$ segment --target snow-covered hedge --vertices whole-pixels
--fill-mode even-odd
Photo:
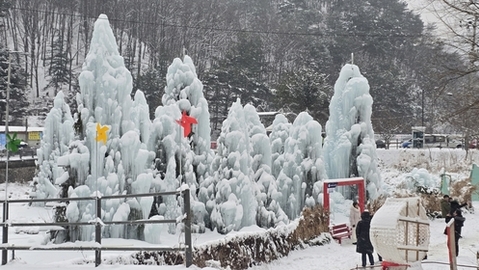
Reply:
[[[301,217],[286,225],[280,226],[276,228],[266,230],[263,234],[255,232],[242,234],[224,238],[215,242],[195,247],[193,253],[193,263],[199,267],[213,266],[219,266],[225,269],[246,269],[253,265],[271,261],[288,255],[290,251],[299,249],[311,245],[322,245],[330,243],[332,239],[328,232],[327,217],[324,213],[321,206],[317,206],[313,208],[305,208],[302,213]],[[184,253],[162,252],[140,252],[133,255],[135,264],[184,264]]]

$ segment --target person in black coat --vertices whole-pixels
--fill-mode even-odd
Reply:
[[[374,266],[374,262],[373,253],[374,249],[370,240],[370,225],[371,217],[369,212],[366,211],[361,214],[361,220],[357,224],[356,229],[357,243],[356,248],[356,252],[361,253],[362,265],[364,268],[366,265],[366,256],[368,256],[370,264]]]
[[[456,212],[457,209],[460,209],[468,204],[469,203],[465,203],[461,204],[456,200],[452,200],[451,202],[450,200],[450,215],[453,216],[454,212]]]
[[[462,228],[464,225],[465,219],[462,215],[462,211],[460,209],[456,209],[452,214],[453,215],[447,215],[445,221],[447,224],[453,217],[454,219],[454,227],[455,239],[456,257],[458,256],[459,250],[458,242],[461,237]]]

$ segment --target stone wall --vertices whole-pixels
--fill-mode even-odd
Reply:
[[[10,160],[8,163],[9,170],[8,171],[8,181],[9,183],[13,182],[27,184],[32,181],[36,171],[36,159],[26,159],[24,160]],[[0,183],[5,183],[6,173],[5,169],[6,167],[6,161],[0,161]]]

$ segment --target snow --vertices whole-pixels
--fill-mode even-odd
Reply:
[[[367,180],[368,195],[375,199],[382,184],[377,169],[374,136],[371,121],[372,101],[367,80],[355,65],[344,65],[335,86],[335,92],[330,106],[331,116],[326,126],[325,152],[322,148],[322,126],[306,112],[301,112],[290,126],[279,115],[273,123],[273,132],[270,139],[255,109],[250,103],[243,106],[239,97],[230,108],[218,139],[218,150],[215,154],[210,148],[210,130],[208,105],[203,94],[203,85],[197,77],[193,61],[189,56],[174,59],[168,69],[162,105],[156,108],[153,122],[147,117],[149,109],[142,92],[135,93],[135,100],[131,98],[132,76],[125,66],[123,57],[119,53],[113,32],[105,15],[99,15],[92,34],[91,46],[79,77],[80,92],[77,96],[78,111],[72,115],[62,92],[57,95],[54,106],[47,117],[45,135],[39,153],[40,171],[35,179],[36,198],[48,198],[65,195],[82,197],[103,194],[143,193],[176,190],[183,182],[189,185],[193,211],[194,229],[202,233],[208,228],[225,234],[254,224],[267,228],[296,219],[305,205],[312,206],[323,201],[321,180],[334,177],[340,172],[343,177],[360,176]],[[145,218],[158,214],[169,220],[181,215],[182,200],[168,197],[155,203],[148,210],[149,199],[129,200],[120,206],[120,202],[101,205],[100,217],[106,221]],[[92,219],[94,207],[92,203],[79,203],[68,208],[67,215],[84,222]],[[105,227],[102,235],[142,239],[143,232],[138,228],[127,230],[125,226]],[[67,233],[72,240],[90,240],[91,228],[82,229],[73,228]],[[184,133],[177,122],[181,115],[196,118],[191,135],[184,126]],[[97,136],[98,128],[104,126],[107,130],[101,145]],[[176,224],[168,224],[169,233],[176,234]],[[341,202],[340,196],[333,196],[336,202]],[[63,184],[56,187],[52,183]]]
[[[431,181],[425,182],[437,187],[440,181],[439,175],[444,172],[443,167],[447,173],[452,175],[453,181],[468,178],[472,163],[479,162],[479,151],[472,149],[466,159],[464,150],[432,149],[428,150],[406,149],[377,150],[382,178],[392,191],[399,193],[403,192],[397,187],[415,171],[421,170]],[[330,270],[355,268],[360,262],[360,254],[355,252],[355,247],[348,238],[340,245],[334,241],[327,245],[309,247],[291,252],[288,256],[267,264],[251,267],[250,270],[260,270],[273,269],[277,270],[304,269],[317,269],[319,264]],[[18,270],[35,269],[93,269],[94,251],[89,250],[73,251],[36,251],[15,251],[16,259],[1,268]],[[479,237],[479,227],[474,225],[479,222],[479,213],[471,213],[464,211],[466,221],[463,230],[463,238],[459,240],[460,251],[457,260],[459,264],[476,265],[476,253],[479,249],[477,241]],[[38,222],[42,220],[49,222],[53,215],[53,209],[47,206],[43,207],[31,206],[27,204],[12,204],[9,222]],[[443,231],[445,227],[444,219],[435,219],[430,221],[430,239],[428,257],[428,261],[447,261],[447,251]],[[130,269],[147,269],[151,268],[168,270],[173,269],[185,269],[185,266],[146,266],[130,265],[131,259],[128,255],[134,252],[102,251],[102,258],[112,262],[112,265],[103,264],[98,268],[123,270]],[[43,244],[47,235],[44,227],[37,227],[31,226],[17,230],[9,229],[9,242],[19,246],[24,245],[37,246]],[[265,229],[254,226],[249,226],[238,231],[234,231],[226,235],[222,235],[208,230],[202,234],[193,234],[193,245],[210,244],[246,235],[264,232]],[[161,246],[169,246],[178,247],[184,243],[183,236],[161,233],[157,225],[153,225],[147,230],[154,234],[156,238],[151,240]],[[149,246],[153,244],[135,240],[129,240],[116,238],[102,239],[102,245],[109,246]],[[8,189],[9,199],[27,199],[31,187],[15,184],[9,184]],[[346,222],[349,211],[350,201],[343,199],[343,207],[337,207],[334,219]],[[439,269],[449,269],[449,265],[428,264],[423,262],[422,269],[426,270]],[[86,247],[94,245],[94,242],[75,242],[68,245]],[[128,212],[129,204],[125,204],[120,207],[124,216]],[[426,152],[431,157],[426,161],[420,160]],[[479,202],[473,202],[474,209],[479,207]],[[0,192],[0,200],[4,200],[4,193]],[[418,163],[422,164],[423,168],[415,168]],[[0,190],[5,190],[4,184],[0,184]],[[125,218],[116,216],[114,220],[121,220]],[[288,231],[292,223],[283,228]],[[212,266],[202,269],[217,269]],[[429,174],[425,173],[426,167],[430,170]],[[190,269],[200,269],[193,265]],[[117,261],[120,256],[124,262]],[[463,266],[457,269],[468,269]],[[374,254],[376,262],[378,254]],[[87,260],[91,264],[84,264]]]
[[[131,98],[132,76],[125,66],[106,16],[101,14],[92,35],[91,46],[79,78],[80,92],[77,97],[79,111],[72,115],[61,91],[55,99],[55,104],[46,120],[45,137],[38,152],[40,172],[34,180],[37,184],[36,197],[46,198],[68,193],[68,197],[89,197],[118,194],[158,192],[189,188],[193,217],[194,245],[225,241],[231,238],[260,233],[273,226],[285,232],[293,229],[304,206],[312,206],[323,201],[322,181],[329,178],[365,177],[369,197],[374,199],[382,195],[392,197],[408,194],[420,187],[435,191],[440,183],[439,174],[450,171],[452,176],[464,177],[470,168],[473,155],[463,159],[467,166],[458,164],[460,151],[448,156],[439,151],[420,152],[400,150],[381,151],[376,149],[371,119],[372,105],[368,81],[355,65],[344,65],[335,84],[335,92],[330,105],[331,116],[325,127],[326,135],[323,149],[322,132],[323,127],[306,112],[300,113],[291,125],[283,115],[277,115],[269,138],[254,106],[242,104],[240,99],[233,103],[223,124],[216,154],[210,148],[209,110],[192,59],[188,56],[174,59],[168,70],[162,105],[156,108],[153,123],[148,116],[149,109],[143,94],[139,91]],[[69,203],[65,215],[69,221],[90,222],[128,221],[138,219],[169,220],[182,218],[183,197],[165,196],[165,198],[143,198],[102,202],[101,220],[96,217],[94,203]],[[104,245],[127,246],[163,245],[177,247],[185,245],[181,226],[153,224],[144,230],[117,225],[103,227]],[[346,269],[354,267],[359,259],[352,244],[346,241],[342,246],[332,243],[321,247],[309,248],[257,269],[279,269],[283,266],[297,268],[306,268],[311,251],[315,252],[313,266],[325,255],[334,259],[327,269]],[[28,266],[48,265],[50,269],[67,265],[76,268],[92,260],[92,251],[66,252],[60,251],[48,254],[42,251],[16,251],[17,260],[11,263],[18,269],[24,264]],[[53,210],[43,205],[13,205],[9,223],[24,219],[52,221]],[[33,227],[18,231],[12,231],[9,244],[38,246],[51,242],[45,229]],[[334,191],[331,195],[332,222],[347,220],[352,194],[344,195]],[[87,248],[94,245],[94,226],[68,230],[69,245]],[[136,264],[127,252],[102,252],[110,263],[121,269],[123,264]],[[199,122],[192,127],[193,134],[182,137],[181,127],[176,123],[182,114],[196,118]],[[98,145],[96,126],[108,126],[106,142]],[[22,186],[14,186],[10,192],[11,198],[28,196],[28,191],[21,192]],[[338,260],[337,254],[347,254],[356,260]],[[443,225],[437,220],[437,233],[441,234]],[[434,165],[432,156],[441,160]],[[50,183],[64,183],[60,188]],[[63,239],[57,236],[54,240],[60,243]],[[142,239],[146,241],[126,240],[131,238]],[[66,254],[59,259],[58,253]],[[299,262],[293,260],[299,255]]]

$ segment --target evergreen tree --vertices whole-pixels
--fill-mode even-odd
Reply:
[[[59,90],[68,90],[67,88],[71,80],[72,75],[69,71],[69,67],[71,59],[69,59],[68,54],[66,50],[66,46],[64,46],[64,42],[62,36],[56,38],[52,45],[53,54],[50,60],[50,64],[49,69],[50,80],[46,87],[47,88],[53,88],[55,96]]]
[[[335,57],[333,59],[336,66],[341,65],[350,60],[350,54],[364,53],[374,57],[382,58],[383,60],[396,59],[404,60],[408,55],[408,51],[404,48],[411,48],[415,39],[419,39],[423,30],[423,24],[418,15],[409,10],[406,2],[395,0],[386,2],[379,0],[375,0],[364,2],[360,2],[352,0],[345,0],[341,1],[332,1],[327,13],[326,24],[330,31],[338,34],[329,47],[329,49]]]
[[[8,11],[11,7],[12,5],[11,0],[0,0],[0,18],[5,17],[7,15]],[[2,25],[0,21],[0,27],[3,27],[3,23]],[[0,45],[4,46],[7,44],[0,44]]]
[[[283,47],[278,53],[286,54],[285,65],[281,69],[281,75],[278,80],[279,82],[284,81],[283,77],[301,69],[306,66],[320,74],[329,74],[333,69],[332,57],[329,48],[332,38],[329,30],[326,26],[326,22],[328,7],[327,1],[286,0],[278,2],[278,12],[280,24],[283,31],[293,33],[297,32],[306,34],[295,36],[288,40],[284,47],[291,49],[285,53]],[[274,58],[281,59],[279,55]],[[277,42],[284,42],[280,40]]]
[[[227,52],[224,58],[220,60],[218,65],[212,68],[206,78],[206,86],[209,88],[207,96],[210,105],[213,109],[213,118],[217,123],[221,123],[228,112],[228,107],[234,100],[238,98],[246,104],[251,104],[256,107],[262,107],[265,111],[270,105],[272,94],[264,80],[266,69],[265,58],[262,41],[259,36],[244,34],[238,34],[236,41]]]
[[[150,118],[154,118],[154,113],[156,108],[161,105],[161,97],[163,94],[164,86],[159,73],[159,69],[151,68],[144,72],[135,80],[134,89],[137,90],[141,90],[144,94],[149,106],[150,110],[149,109]],[[160,91],[160,93],[157,92]]]
[[[20,58],[16,54],[8,52],[5,48],[1,47],[0,52],[0,98],[3,102],[0,103],[0,123],[5,126],[5,120],[6,102],[9,102],[9,124],[14,125],[23,126],[25,118],[29,105],[27,97],[27,81],[26,74],[23,70],[18,62]],[[8,74],[9,64],[10,66],[10,83],[8,86]],[[7,92],[7,86],[9,89],[9,101],[6,100]],[[10,64],[9,61],[9,53],[10,57]]]
[[[370,91],[372,96],[376,97],[376,101],[374,104],[375,117],[386,117],[386,119],[380,119],[381,122],[385,121],[388,124],[395,124],[390,127],[398,133],[410,133],[410,126],[422,125],[417,121],[421,106],[421,100],[418,96],[418,85],[415,78],[411,75],[417,76],[416,72],[411,69],[407,68],[401,63],[389,61],[383,61],[377,58],[369,58],[369,60],[363,60],[364,55],[356,55],[357,62],[364,63],[364,76],[367,76],[371,89]],[[386,70],[389,72],[384,72]]]
[[[342,1],[331,1],[327,8],[325,23],[329,33],[335,33],[334,38],[329,41],[327,47],[331,54],[334,65],[329,73],[331,79],[336,77],[335,73],[346,63],[352,63],[361,66],[363,73],[369,80],[371,87],[370,91],[372,96],[378,97],[373,106],[373,111],[381,112],[388,109],[394,115],[406,120],[399,129],[405,132],[412,124],[410,120],[415,117],[414,112],[420,104],[413,98],[417,96],[417,82],[415,78],[417,72],[413,63],[416,56],[417,45],[421,43],[421,39],[423,35],[424,25],[419,16],[408,9],[406,2],[397,0],[387,1],[375,0],[364,2],[349,0]]]
[[[229,73],[218,66],[219,67],[214,67],[205,75],[203,80],[205,88],[205,97],[208,101],[209,107],[210,107],[213,135],[215,138],[218,136],[221,125],[224,120],[227,117],[229,105],[233,103],[234,98],[231,92],[231,87],[229,84],[228,79]]]
[[[303,69],[290,73],[278,86],[275,95],[278,104],[285,106],[297,114],[303,111],[307,111],[314,119],[325,124],[328,116],[327,109],[329,102],[329,98],[332,93],[332,89],[327,80],[327,75],[318,73],[310,68],[303,68]]]

